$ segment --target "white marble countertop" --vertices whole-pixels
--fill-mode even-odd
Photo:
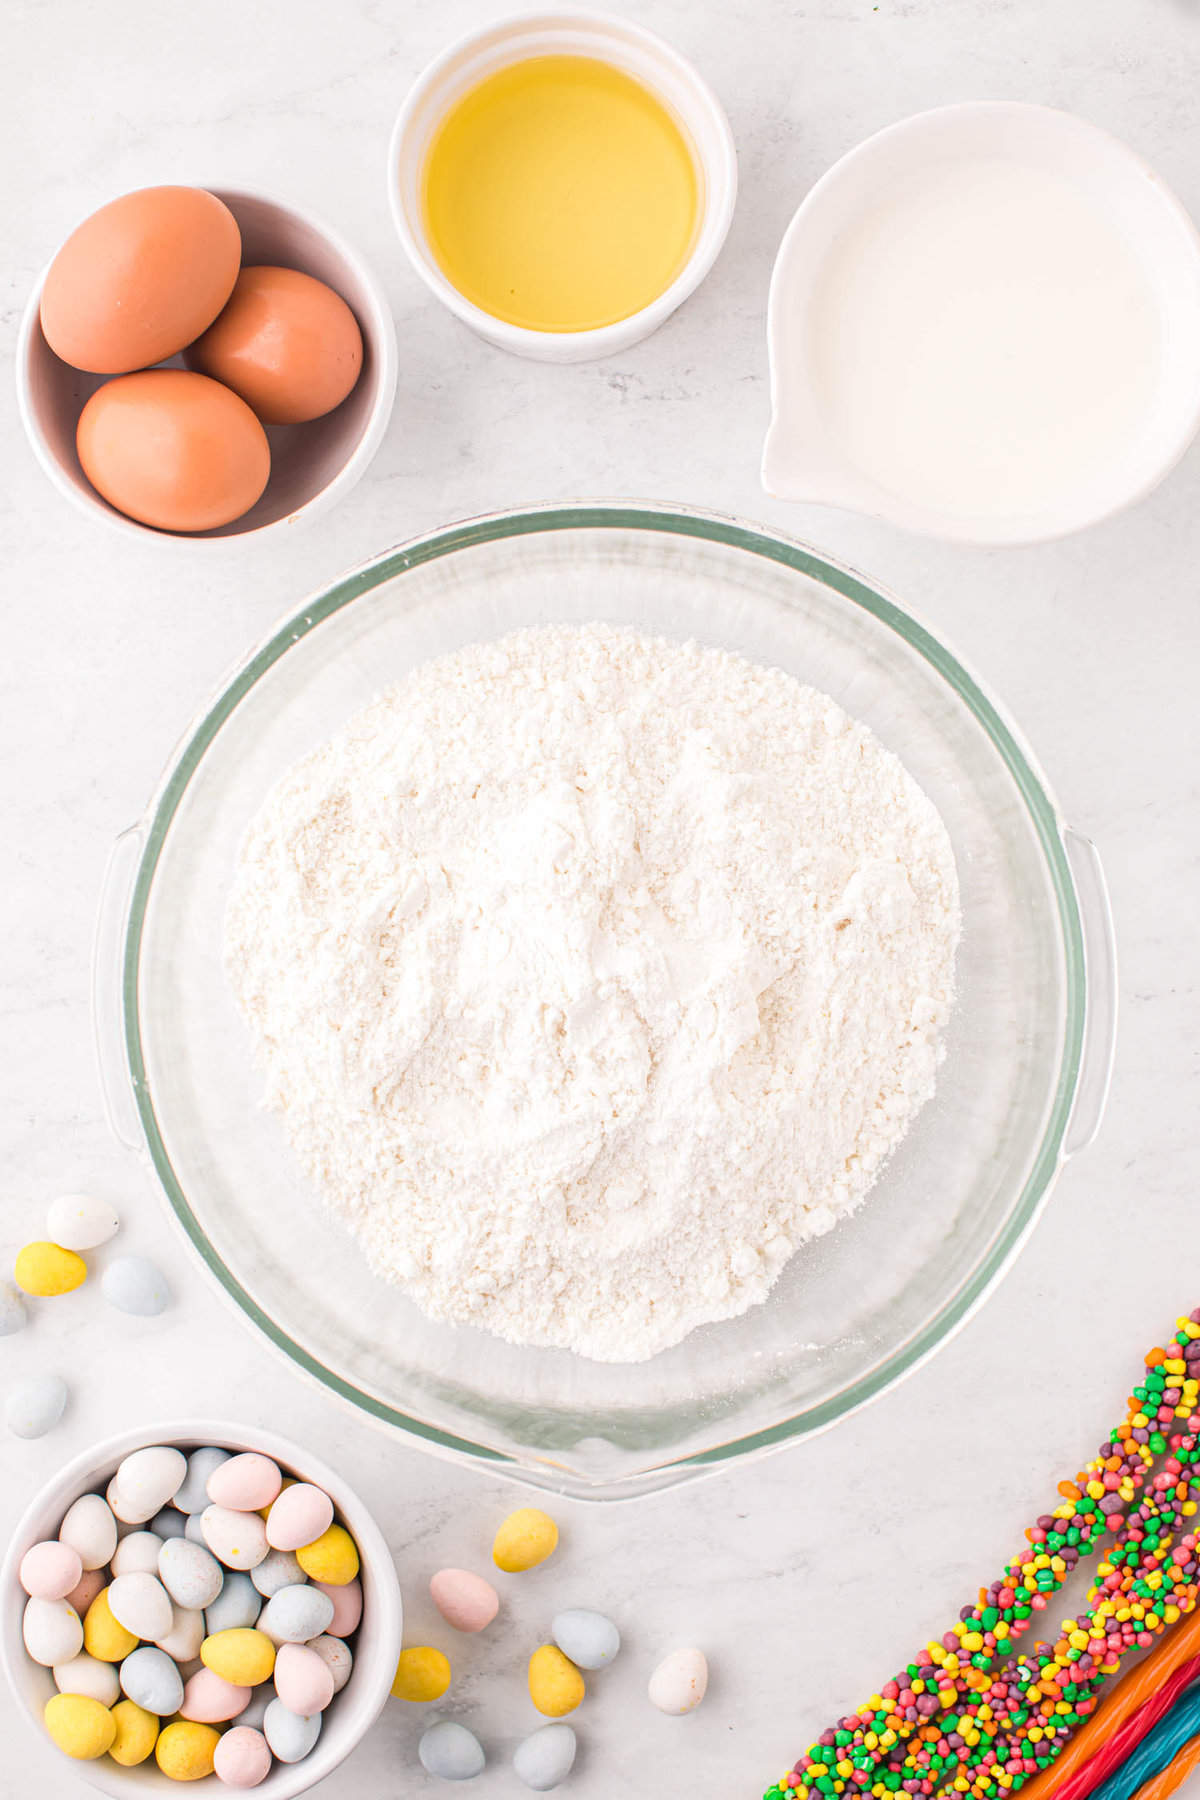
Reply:
[[[1142,1350],[1200,1297],[1195,1003],[1200,836],[1195,689],[1200,667],[1200,450],[1135,513],[1060,545],[1000,554],[946,548],[842,515],[769,503],[756,484],[767,400],[762,320],[771,258],[792,207],[832,159],[877,127],[927,106],[964,98],[1028,98],[1074,109],[1131,141],[1200,217],[1200,4],[1185,0],[747,0],[738,8],[649,0],[635,12],[696,58],[726,102],[741,155],[742,193],[728,247],[704,288],[656,337],[614,362],[549,369],[511,359],[477,341],[432,302],[404,262],[386,211],[383,158],[392,117],[413,74],[454,34],[506,9],[501,0],[211,0],[203,9],[133,0],[11,0],[0,67],[6,361],[34,272],[77,219],[113,194],[156,181],[247,182],[328,214],[376,263],[398,316],[402,366],[395,418],[376,465],[354,495],[310,532],[233,560],[120,541],[67,509],[25,451],[4,370],[4,654],[0,666],[0,819],[7,848],[0,894],[0,1135],[4,1256],[35,1232],[55,1191],[92,1186],[118,1202],[132,1243],[162,1260],[178,1299],[160,1321],[119,1320],[88,1290],[0,1346],[2,1380],[55,1366],[72,1382],[71,1412],[48,1439],[0,1442],[0,1534],[63,1457],[104,1432],[154,1414],[210,1411],[271,1421],[345,1468],[386,1526],[409,1601],[414,1642],[435,1631],[424,1582],[435,1567],[476,1557],[517,1490],[361,1426],[283,1366],[209,1294],[169,1226],[149,1175],[109,1138],[94,1073],[88,998],[90,943],[100,878],[113,836],[138,815],[185,721],[246,645],[311,589],[367,555],[441,522],[506,505],[574,495],[678,499],[767,520],[862,567],[918,608],[987,676],[1035,744],[1070,819],[1099,840],[1120,928],[1123,1020],[1111,1109],[1099,1143],[1065,1170],[1046,1217],[1012,1274],[951,1349],[881,1403],[819,1440],[662,1496],[612,1508],[557,1504],[565,1541],[556,1581],[524,1588],[503,1630],[459,1646],[455,1710],[474,1717],[495,1758],[475,1793],[508,1800],[525,1791],[505,1765],[516,1737],[535,1723],[523,1691],[523,1659],[551,1591],[612,1610],[628,1648],[577,1718],[583,1747],[572,1800],[757,1796],[832,1716],[866,1694],[1001,1567],[1061,1476],[1090,1453],[1115,1417]],[[419,1711],[397,1702],[321,1795],[434,1794],[414,1760]],[[662,1718],[644,1701],[644,1679],[660,1650],[691,1641],[707,1647],[714,1672],[707,1706],[684,1722]],[[89,1791],[26,1730],[2,1693],[4,1794],[16,1800],[50,1777],[56,1800]],[[1064,1399],[1054,1368],[1069,1351],[1084,1380]]]

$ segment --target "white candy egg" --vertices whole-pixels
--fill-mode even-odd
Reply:
[[[136,1316],[155,1316],[165,1309],[170,1299],[170,1291],[160,1270],[149,1259],[139,1256],[125,1256],[112,1261],[102,1275],[100,1284],[103,1297],[117,1310]]]
[[[314,1747],[320,1734],[323,1714],[319,1713],[306,1717],[292,1713],[277,1697],[269,1703],[264,1714],[263,1733],[272,1752],[281,1762],[289,1764],[301,1761]]]
[[[703,1652],[695,1648],[682,1648],[671,1653],[659,1664],[650,1678],[648,1693],[652,1704],[667,1715],[682,1716],[699,1706],[706,1693],[708,1677],[707,1663]]]
[[[10,1335],[22,1329],[27,1322],[28,1314],[20,1292],[12,1282],[0,1282],[0,1337]]]
[[[257,1627],[277,1645],[285,1643],[305,1643],[327,1631],[332,1620],[334,1608],[331,1600],[312,1584],[288,1586],[278,1591],[267,1603],[257,1621]]]
[[[120,1685],[127,1697],[146,1710],[162,1718],[178,1711],[183,1698],[184,1683],[175,1662],[157,1646],[145,1645],[130,1653],[120,1665]]]
[[[333,1677],[335,1694],[341,1691],[349,1680],[353,1665],[353,1655],[348,1645],[339,1637],[324,1634],[310,1641],[309,1646],[328,1666]]]
[[[207,1484],[212,1473],[223,1463],[230,1460],[230,1452],[212,1446],[195,1449],[187,1458],[187,1473],[175,1495],[172,1504],[186,1514],[201,1513],[209,1503]]]
[[[443,1780],[466,1780],[476,1777],[485,1767],[485,1753],[479,1741],[469,1729],[453,1720],[439,1720],[428,1726],[418,1742],[419,1759],[427,1772]]]
[[[306,1578],[294,1553],[277,1549],[270,1551],[266,1558],[252,1570],[251,1578],[256,1588],[268,1600],[283,1587],[305,1584]]]
[[[156,1576],[146,1572],[118,1575],[108,1588],[108,1604],[114,1618],[136,1637],[153,1642],[168,1635],[173,1627],[174,1617],[171,1602],[166,1590]]]
[[[218,1561],[206,1547],[189,1542],[184,1538],[175,1538],[162,1545],[157,1561],[157,1572],[172,1601],[178,1606],[191,1610],[202,1610],[216,1599],[223,1585],[224,1573]]]
[[[46,1237],[53,1243],[77,1252],[98,1247],[111,1239],[119,1229],[119,1218],[115,1210],[108,1202],[83,1194],[68,1194],[56,1198],[48,1208]]]
[[[534,1732],[519,1744],[513,1758],[513,1768],[518,1778],[534,1791],[545,1792],[557,1787],[570,1772],[575,1760],[577,1746],[575,1732],[571,1726],[561,1722],[549,1724]]]
[[[258,1621],[263,1605],[262,1598],[253,1585],[249,1574],[231,1571],[225,1575],[222,1589],[216,1599],[205,1611],[206,1632],[210,1636],[227,1629],[254,1627]]]
[[[269,1549],[263,1520],[257,1512],[237,1511],[213,1504],[205,1508],[201,1516],[201,1527],[205,1543],[220,1562],[235,1570],[248,1571],[265,1559]]]
[[[79,1497],[68,1510],[59,1529],[59,1540],[78,1551],[84,1571],[99,1569],[110,1562],[116,1548],[118,1535],[116,1519],[104,1498],[89,1492]]]
[[[202,1522],[204,1515],[200,1512],[187,1514],[184,1530],[184,1536],[189,1541],[204,1545],[205,1541]]]
[[[175,1606],[173,1610],[173,1622],[170,1632],[156,1640],[158,1646],[178,1664],[188,1663],[199,1657],[201,1645],[206,1634],[204,1616],[201,1611]]]
[[[77,1612],[65,1599],[50,1600],[32,1596],[26,1603],[23,1616],[22,1631],[26,1650],[34,1661],[46,1667],[69,1662],[79,1654],[83,1646],[83,1628]]]
[[[173,1501],[153,1517],[150,1523],[150,1529],[162,1540],[184,1537],[186,1530],[187,1515],[177,1509]]]
[[[162,1540],[151,1530],[137,1530],[120,1539],[111,1561],[112,1575],[116,1576],[134,1573],[157,1573]]]
[[[58,1375],[50,1374],[29,1378],[16,1384],[9,1392],[5,1407],[6,1424],[13,1435],[25,1439],[36,1439],[46,1434],[58,1424],[66,1408],[68,1393],[66,1385]]]
[[[187,1473],[187,1458],[175,1447],[159,1445],[142,1448],[125,1457],[116,1470],[116,1481],[119,1492],[130,1504],[151,1517],[165,1506],[178,1491]]]
[[[115,1473],[106,1487],[105,1499],[119,1523],[131,1526],[146,1524],[156,1509],[140,1507],[120,1490]]]
[[[117,1669],[113,1664],[102,1662],[84,1652],[69,1660],[53,1666],[53,1676],[59,1693],[84,1695],[96,1700],[105,1707],[110,1707],[118,1701],[120,1690]]]

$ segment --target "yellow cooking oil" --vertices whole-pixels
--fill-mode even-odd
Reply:
[[[700,214],[700,184],[692,148],[668,107],[641,81],[602,59],[570,54],[532,56],[499,69],[470,89],[452,106],[432,137],[423,177],[424,221],[431,248],[445,276],[462,295],[491,316],[513,325],[548,332],[575,332],[606,326],[642,310],[669,287],[691,254]]]

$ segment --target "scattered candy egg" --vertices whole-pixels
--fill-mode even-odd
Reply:
[[[657,1667],[650,1678],[648,1692],[651,1703],[664,1713],[680,1717],[698,1707],[705,1697],[708,1678],[707,1662],[703,1652],[695,1648],[683,1648],[670,1653]]]
[[[207,1487],[209,1479],[219,1466],[231,1458],[228,1451],[214,1447],[202,1447],[191,1452],[187,1459],[187,1471],[172,1501],[173,1506],[186,1514],[202,1513],[209,1502]]]
[[[114,1516],[104,1499],[90,1492],[79,1497],[68,1510],[59,1528],[59,1539],[79,1552],[84,1571],[100,1569],[110,1562],[117,1544],[117,1524]]]
[[[312,1585],[331,1600],[334,1611],[327,1630],[337,1637],[346,1637],[356,1630],[361,1620],[363,1606],[362,1583],[357,1578],[348,1583],[337,1586],[317,1581]]]
[[[281,1762],[289,1764],[298,1762],[308,1755],[315,1745],[320,1734],[322,1723],[322,1713],[302,1716],[292,1712],[277,1698],[268,1704],[264,1717],[263,1733],[272,1752]]]
[[[87,1195],[69,1194],[56,1198],[50,1205],[47,1215],[47,1234],[53,1243],[75,1252],[98,1247],[111,1239],[120,1227],[118,1215],[109,1203]]]
[[[52,1671],[56,1687],[62,1693],[83,1694],[110,1708],[118,1699],[120,1694],[118,1674],[114,1665],[102,1662],[82,1651],[74,1657],[53,1667]]]
[[[281,1492],[270,1509],[266,1524],[268,1543],[277,1550],[295,1551],[320,1539],[333,1522],[334,1509],[331,1499],[320,1489],[309,1483],[295,1483]]]
[[[289,1642],[304,1643],[329,1630],[333,1618],[334,1606],[328,1594],[308,1583],[281,1588],[267,1603],[257,1621],[258,1629],[277,1644]]]
[[[560,1612],[553,1620],[551,1634],[554,1641],[566,1656],[579,1667],[590,1671],[605,1667],[614,1660],[620,1649],[620,1634],[614,1623],[602,1614],[588,1609],[572,1608]]]
[[[298,269],[249,265],[240,271],[226,306],[206,332],[186,350],[186,363],[234,389],[265,423],[296,424],[319,418],[340,404],[355,386],[361,370],[363,351],[359,326],[347,303],[330,287]]]
[[[65,1597],[83,1619],[96,1595],[107,1585],[104,1571],[100,1568],[89,1570],[85,1569],[78,1584]]]
[[[272,1459],[254,1452],[244,1452],[232,1456],[216,1467],[208,1478],[207,1491],[210,1502],[235,1511],[255,1511],[272,1503],[280,1493],[281,1471]]]
[[[27,1379],[15,1385],[8,1394],[5,1407],[6,1424],[13,1435],[25,1439],[35,1439],[45,1435],[59,1423],[67,1404],[68,1392],[65,1382],[58,1376],[52,1374]]]
[[[477,1737],[467,1728],[456,1721],[444,1720],[432,1724],[423,1732],[418,1745],[418,1754],[422,1765],[428,1773],[440,1779],[458,1781],[472,1779],[482,1772],[486,1761],[484,1750]]]
[[[0,1337],[11,1335],[24,1328],[28,1317],[26,1308],[19,1292],[13,1283],[2,1281],[0,1285]]]
[[[99,1702],[89,1696],[59,1693],[51,1697],[44,1709],[43,1718],[48,1732],[55,1744],[68,1756],[77,1760],[94,1760],[108,1751],[114,1739],[116,1728],[110,1712]]]
[[[390,1693],[395,1697],[416,1703],[433,1701],[441,1697],[449,1687],[451,1679],[451,1665],[442,1651],[430,1646],[414,1646],[401,1651]]]
[[[147,1446],[126,1456],[118,1466],[115,1477],[118,1491],[130,1504],[150,1517],[168,1503],[178,1490],[187,1473],[187,1459],[179,1449],[168,1446]]]
[[[175,1538],[162,1545],[157,1558],[157,1567],[159,1578],[174,1604],[190,1611],[202,1610],[213,1603],[221,1591],[225,1575],[218,1561],[206,1547],[189,1542],[184,1538]]]
[[[221,1723],[231,1720],[243,1712],[251,1697],[251,1688],[228,1682],[209,1668],[203,1667],[189,1677],[184,1687],[179,1712],[184,1719],[207,1723]]]
[[[357,1548],[348,1531],[341,1524],[333,1523],[317,1539],[296,1549],[297,1559],[306,1575],[314,1581],[330,1585],[346,1585],[358,1575],[360,1566]]]
[[[129,1525],[138,1525],[146,1523],[152,1514],[121,1493],[115,1473],[109,1482],[104,1496],[106,1501],[119,1523]]]
[[[19,1566],[19,1580],[28,1595],[52,1600],[67,1598],[81,1580],[83,1572],[82,1561],[77,1551],[60,1541],[48,1540],[33,1545],[23,1556]]]
[[[335,1694],[341,1691],[349,1680],[353,1665],[353,1656],[349,1646],[340,1637],[324,1634],[311,1641],[308,1647],[325,1662],[332,1675]]]
[[[303,1644],[287,1642],[277,1652],[274,1674],[274,1683],[278,1697],[289,1710],[302,1716],[323,1712],[332,1699],[335,1690],[332,1672],[322,1657]]]
[[[249,1574],[232,1571],[225,1576],[221,1592],[205,1611],[205,1624],[208,1635],[216,1635],[229,1629],[254,1627],[264,1606],[262,1597],[255,1588]]]
[[[114,1576],[139,1572],[156,1574],[162,1541],[154,1532],[148,1531],[133,1531],[120,1539],[112,1559],[111,1571]]]
[[[155,1743],[155,1757],[161,1771],[171,1779],[182,1781],[198,1780],[213,1772],[215,1752],[219,1742],[219,1732],[209,1725],[185,1721],[176,1721],[164,1726]]]
[[[238,1511],[210,1503],[201,1515],[201,1528],[206,1545],[220,1562],[235,1570],[248,1571],[266,1558],[268,1547],[264,1522],[256,1512]]]
[[[236,1723],[261,1731],[266,1708],[275,1696],[273,1685],[269,1683],[260,1684],[253,1692],[252,1696],[246,1707],[237,1717]]]
[[[293,1552],[274,1549],[251,1572],[251,1580],[258,1591],[265,1599],[269,1599],[282,1588],[294,1585],[302,1585],[306,1578]]]
[[[431,1597],[442,1616],[456,1630],[473,1633],[483,1630],[495,1617],[499,1607],[499,1597],[494,1587],[480,1576],[465,1570],[449,1568],[436,1572],[430,1582]]]
[[[272,1764],[270,1747],[261,1732],[255,1729],[238,1725],[221,1737],[214,1754],[214,1772],[223,1783],[237,1789],[249,1789],[259,1785],[270,1771]]]
[[[190,1662],[199,1657],[201,1645],[206,1634],[204,1612],[175,1605],[173,1609],[173,1623],[170,1632],[156,1640],[158,1647],[180,1664]]]
[[[16,1285],[31,1296],[51,1298],[77,1289],[86,1279],[87,1265],[75,1252],[48,1241],[35,1241],[24,1246],[17,1255],[14,1271]]]
[[[558,1722],[541,1728],[519,1743],[513,1758],[513,1768],[519,1779],[534,1791],[545,1792],[557,1787],[571,1771],[576,1757],[577,1741],[573,1727]]]
[[[22,1622],[22,1633],[26,1651],[34,1661],[46,1667],[69,1662],[78,1655],[84,1644],[83,1626],[74,1608],[63,1598],[49,1599],[33,1596],[26,1601]]]
[[[164,1651],[152,1645],[143,1645],[130,1653],[122,1662],[120,1668],[120,1685],[126,1696],[138,1705],[161,1718],[177,1712],[183,1699],[184,1685],[177,1665]]]
[[[159,1732],[159,1721],[157,1717],[131,1700],[122,1698],[112,1707],[111,1713],[115,1726],[115,1736],[108,1752],[115,1762],[126,1767],[136,1766],[147,1760],[153,1752]]]
[[[150,1523],[150,1529],[162,1540],[185,1537],[187,1515],[176,1508],[173,1501],[153,1517]]]
[[[154,1316],[161,1313],[169,1303],[170,1295],[165,1279],[155,1264],[145,1257],[132,1255],[114,1259],[103,1272],[100,1283],[102,1293],[106,1301],[119,1311],[136,1316]],[[108,384],[92,398],[111,392],[112,384]]]
[[[173,1626],[173,1611],[170,1598],[157,1576],[145,1572],[117,1575],[108,1589],[108,1602],[113,1618],[137,1637],[152,1642],[168,1634]]]
[[[109,1604],[109,1590],[105,1586],[92,1602],[84,1618],[83,1629],[83,1645],[90,1655],[107,1662],[122,1662],[137,1646],[138,1638],[113,1617]]]
[[[583,1677],[575,1666],[555,1644],[541,1645],[531,1656],[528,1671],[528,1686],[531,1699],[538,1711],[549,1717],[558,1718],[574,1710],[582,1702],[586,1691]]]
[[[274,1667],[276,1651],[274,1643],[260,1631],[252,1628],[231,1628],[207,1637],[201,1645],[201,1658],[206,1666],[232,1684],[252,1688],[271,1677]]]
[[[493,1545],[493,1560],[497,1567],[508,1573],[524,1572],[540,1564],[554,1552],[558,1542],[558,1530],[556,1524],[546,1513],[534,1508],[520,1508],[504,1520],[496,1533]]]

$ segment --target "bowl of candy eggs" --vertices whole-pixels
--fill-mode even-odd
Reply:
[[[128,534],[228,543],[280,532],[329,508],[357,482],[383,439],[396,393],[397,353],[394,323],[379,282],[357,253],[321,220],[251,191],[164,186],[137,190],[101,206],[68,237],[36,284],[23,317],[16,354],[17,403],[30,445],[49,478],[75,506]]]
[[[168,1795],[184,1782],[221,1790],[254,1788],[265,1800],[290,1800],[318,1783],[348,1755],[377,1717],[389,1693],[401,1646],[402,1602],[392,1558],[378,1526],[346,1482],[305,1450],[270,1432],[201,1420],[124,1432],[81,1454],[36,1496],[17,1527],[3,1565],[0,1651],[16,1701],[52,1754],[71,1758],[77,1773],[107,1796]]]

